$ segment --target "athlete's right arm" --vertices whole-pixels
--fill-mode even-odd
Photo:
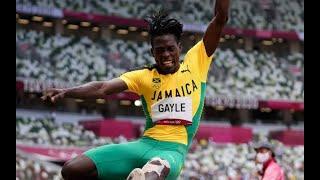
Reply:
[[[56,102],[58,99],[69,98],[90,99],[95,99],[104,98],[105,95],[109,95],[114,93],[118,93],[128,89],[127,85],[124,81],[119,78],[117,78],[107,81],[95,81],[91,82],[78,86],[70,88],[58,89],[54,88],[50,89],[44,91],[42,98],[44,100],[48,100],[52,102]]]

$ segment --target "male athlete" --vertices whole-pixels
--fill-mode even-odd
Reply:
[[[216,0],[214,16],[205,32],[203,39],[188,51],[182,63],[179,59],[181,48],[180,39],[182,32],[182,24],[164,14],[159,13],[148,19],[151,44],[151,52],[156,62],[154,66],[125,73],[118,78],[103,82],[92,82],[72,88],[47,90],[44,94],[43,99],[48,99],[54,102],[63,98],[73,98],[92,99],[103,98],[107,95],[128,90],[139,94],[141,98],[146,117],[146,126],[142,137],[135,141],[123,144],[106,145],[88,150],[81,155],[65,163],[62,169],[62,176],[67,180],[98,179],[125,180],[123,179],[144,180],[177,179],[183,166],[186,154],[199,125],[200,118],[204,104],[207,76],[214,52],[219,42],[222,30],[228,19],[229,0]]]

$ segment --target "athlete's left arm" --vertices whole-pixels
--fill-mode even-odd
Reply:
[[[205,32],[203,39],[203,40],[208,58],[209,57],[214,53],[219,43],[223,28],[227,22],[228,18],[229,4],[229,0],[216,0],[214,10],[215,8],[215,13],[213,18],[209,24]]]

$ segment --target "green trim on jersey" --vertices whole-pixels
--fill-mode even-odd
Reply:
[[[141,99],[142,103],[144,112],[146,117],[146,123],[145,128],[144,132],[145,131],[150,128],[154,126],[152,120],[152,119],[149,112],[148,111],[147,104],[145,99],[143,95],[142,94]]]
[[[200,102],[196,113],[193,118],[193,122],[191,126],[186,127],[188,135],[188,149],[191,144],[191,142],[199,126],[200,120],[202,114],[204,103],[206,88],[206,83],[202,82],[201,83],[201,87]]]

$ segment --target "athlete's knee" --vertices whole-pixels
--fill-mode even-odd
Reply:
[[[66,162],[63,166],[61,170],[61,174],[64,179],[65,180],[74,179],[77,175],[81,173],[81,172],[78,167],[73,164],[72,160],[70,160]]]
[[[80,156],[80,157],[67,161],[63,166],[61,170],[61,174],[64,179],[64,180],[83,179],[91,179],[96,178],[97,175],[95,166],[92,161],[85,157]]]
[[[170,165],[168,161],[160,158],[158,157],[154,157],[144,165],[142,169],[145,173],[146,175],[146,179],[148,179],[148,177],[153,177],[151,178],[149,179],[159,179],[161,180],[166,178],[164,177],[167,177],[170,171]],[[156,178],[152,178],[154,177],[158,177]]]
[[[64,179],[65,180],[70,179],[70,176],[71,178],[73,173],[74,175],[76,170],[72,165],[71,160],[70,160],[66,162],[63,166],[61,170],[61,174]]]

